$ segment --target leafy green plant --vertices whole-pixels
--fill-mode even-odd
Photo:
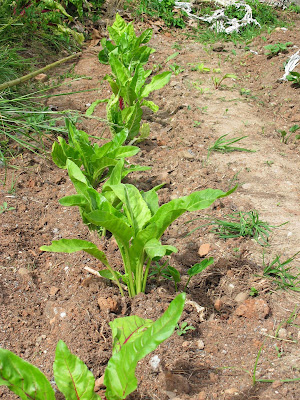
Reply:
[[[176,326],[176,332],[178,336],[181,336],[185,334],[190,330],[194,330],[196,329],[192,326],[188,325],[188,323],[187,322],[183,322],[179,325],[178,323]]]
[[[224,153],[229,152],[236,151],[255,152],[255,150],[252,150],[244,148],[233,146],[231,145],[238,142],[247,137],[247,136],[233,138],[231,139],[225,139],[228,135],[229,134],[225,134],[218,138],[215,142],[208,150],[208,154],[207,158],[209,158],[210,154],[212,151],[216,151]]]
[[[169,64],[169,68],[173,71],[176,76],[180,74],[182,72],[184,72],[184,68],[183,68],[179,65],[175,63],[170,65]]]
[[[0,207],[0,214],[1,214],[7,211],[11,211],[15,209],[15,207],[8,207],[8,206],[7,202],[3,202],[2,206],[1,204]]]
[[[259,295],[259,291],[254,287],[251,287],[250,290],[249,294],[251,297],[255,297]]]
[[[285,267],[292,262],[299,253],[298,252],[283,262],[280,261],[280,256],[276,256],[274,260],[267,265],[266,265],[263,256],[263,265],[264,267],[263,276],[271,279],[276,285],[278,289],[285,289],[283,290],[289,289],[300,293],[300,270],[298,274],[294,275],[290,272],[292,267]]]
[[[201,73],[206,73],[210,72],[210,68],[206,67],[205,67],[204,63],[196,63],[198,64],[189,63],[188,65],[192,66],[191,67],[191,71],[197,71]]]
[[[280,53],[285,53],[288,51],[288,47],[293,45],[293,43],[291,42],[288,42],[284,43],[277,43],[264,46],[264,47],[267,51],[266,55],[270,57],[272,57],[277,55]]]
[[[287,144],[288,141],[292,134],[296,132],[296,131],[300,129],[300,126],[297,124],[296,124],[289,128],[289,133],[284,130],[280,130],[278,131],[281,135],[281,142],[285,144]],[[300,139],[300,135],[296,135],[295,138],[296,139]]]
[[[290,75],[287,75],[286,79],[291,82],[297,86],[299,86],[300,88],[300,73],[295,71],[292,71],[288,74]]]
[[[227,74],[226,74],[222,77],[213,77],[211,78],[214,85],[215,89],[219,89],[221,87],[221,83],[226,79],[230,78],[235,80],[236,78],[237,80],[237,76],[233,74],[229,73]]]
[[[155,112],[159,109],[157,105],[151,101],[145,100],[153,91],[163,88],[169,81],[172,73],[167,71],[157,75],[153,76],[151,81],[147,84],[147,79],[152,72],[151,70],[144,70],[143,65],[147,62],[149,57],[155,50],[147,46],[141,46],[150,40],[152,35],[152,30],[147,28],[138,38],[135,34],[132,23],[127,24],[117,13],[114,24],[108,28],[111,41],[104,39],[101,42],[103,49],[99,54],[99,61],[106,64],[109,63],[111,67],[112,73],[105,76],[111,87],[113,94],[109,100],[107,106],[107,115],[113,136],[124,128],[128,129],[128,139],[132,140],[140,134],[140,139],[146,137],[150,130],[148,125],[145,123],[143,131],[140,127],[143,112],[142,107],[144,106],[149,108]]]
[[[178,285],[181,281],[181,277],[179,272],[176,268],[169,265],[167,261],[161,265],[157,262],[155,262],[155,266],[151,267],[150,274],[149,272],[149,277],[154,277],[158,279],[161,277],[169,280],[173,280],[176,293],[178,290]],[[202,260],[201,262],[196,264],[187,270],[188,278],[187,282],[184,288],[184,292],[186,291],[192,277],[197,275],[214,262],[214,260],[211,256],[210,258]]]
[[[92,145],[89,140],[88,134],[82,130],[78,130],[72,122],[67,119],[66,124],[68,131],[69,143],[67,144],[64,138],[58,136],[58,142],[54,142],[52,149],[52,158],[55,164],[60,168],[67,169],[66,163],[68,159],[72,161],[79,167],[83,167],[83,173],[94,188],[97,187],[101,180],[107,179],[111,174],[114,166],[117,164],[118,160],[133,156],[138,153],[139,148],[135,146],[122,146],[127,138],[127,134],[126,130],[122,130],[109,142],[100,147],[96,144]],[[130,165],[124,160],[126,174],[133,171],[140,170],[146,170],[150,168]]]
[[[120,183],[114,184],[115,177],[111,175],[109,182],[106,182],[101,194],[90,187],[80,169],[72,162],[68,160],[68,169],[69,175],[79,194],[68,196],[60,200],[61,204],[69,206],[79,206],[84,223],[90,223],[94,229],[105,228],[114,236],[122,256],[125,274],[117,273],[109,264],[104,253],[98,250],[97,246],[92,243],[76,239],[71,240],[63,239],[54,242],[49,246],[42,246],[40,250],[71,253],[83,250],[99,259],[108,269],[98,272],[103,276],[117,281],[122,294],[123,290],[118,282],[120,277],[127,286],[130,297],[145,291],[148,275],[152,260],[157,261],[163,257],[177,251],[176,247],[161,244],[160,239],[163,233],[172,222],[185,212],[200,210],[208,207],[217,199],[231,194],[235,189],[225,193],[220,190],[206,189],[172,201],[159,207],[157,191],[161,186],[156,187],[147,192],[141,192],[133,185]]]
[[[104,374],[104,385],[106,386],[105,399],[110,400],[119,400],[124,399],[137,388],[137,380],[135,374],[137,363],[148,354],[157,348],[159,344],[171,336],[182,313],[185,301],[185,294],[181,292],[170,304],[168,308],[162,316],[154,322],[149,319],[145,319],[135,316],[119,318],[109,323],[112,330],[113,342],[112,356],[109,361]],[[55,400],[55,393],[50,383],[40,370],[8,350],[0,348],[0,385],[6,386],[22,399]],[[53,369],[55,382],[59,390],[64,395],[66,400],[76,399],[87,400],[102,400],[94,391],[95,380],[93,374],[79,358],[71,353],[65,343],[61,340],[57,344]]]

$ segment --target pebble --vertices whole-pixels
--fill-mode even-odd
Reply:
[[[234,300],[238,303],[241,303],[245,301],[249,296],[250,295],[246,292],[241,292],[237,294]]]
[[[202,342],[204,341],[200,339],[197,341],[197,345],[198,349],[203,350],[205,346],[204,342]]]
[[[22,267],[18,270],[18,274],[22,276],[25,276],[30,274],[30,271],[27,269]]]
[[[197,399],[198,400],[205,400],[206,398],[206,392],[202,391],[198,394]]]
[[[209,252],[211,248],[210,244],[208,243],[206,243],[201,245],[198,251],[198,255],[199,253],[200,257],[202,257],[206,256]]]
[[[53,296],[60,290],[56,287],[52,286],[49,291],[49,293],[52,297]]]
[[[34,79],[39,82],[43,82],[41,83],[48,81],[49,77],[45,74],[41,73],[42,74],[38,74]]]
[[[154,372],[158,371],[160,365],[160,361],[161,361],[159,357],[157,356],[159,355],[155,355],[153,356],[152,356],[149,362],[149,363],[151,367]]]
[[[195,158],[195,155],[191,152],[190,152],[187,150],[183,150],[179,152],[179,157],[182,158],[188,159],[190,160]]]
[[[225,399],[229,399],[239,394],[239,392],[237,388],[233,387],[233,388],[226,389],[224,393],[225,395]]]
[[[169,399],[173,400],[177,396],[175,392],[169,391],[167,391],[165,392]]]
[[[120,310],[120,305],[119,301],[111,297],[103,297],[99,296],[97,301],[99,306],[102,311],[106,311],[107,310],[114,313],[118,313]]]
[[[224,304],[222,300],[221,299],[217,299],[214,304],[214,308],[218,311],[220,311],[222,308]]]
[[[244,303],[237,307],[237,308],[234,313],[236,316],[243,317],[251,319],[251,318],[261,320],[259,319],[264,319],[269,315],[270,311],[270,309],[267,303],[262,299],[250,298],[252,299],[247,299]]]
[[[280,328],[282,329],[279,329],[278,333],[278,337],[282,339],[286,339],[288,335],[287,334],[287,330],[284,328]]]

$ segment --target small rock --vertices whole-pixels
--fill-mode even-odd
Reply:
[[[293,115],[291,121],[292,122],[300,122],[300,114],[298,113],[297,113]]]
[[[169,175],[167,171],[165,171],[161,173],[157,176],[157,180],[162,183],[167,183],[167,184],[171,183],[171,180]]]
[[[49,77],[45,74],[41,73],[42,74],[37,75],[34,79],[39,82],[44,83],[44,82],[48,81]]]
[[[233,397],[238,395],[239,393],[238,389],[234,387],[232,388],[226,389],[224,392],[225,396],[225,399],[229,399]]]
[[[59,291],[59,288],[52,286],[49,291],[49,293],[52,297],[53,296]]]
[[[101,376],[101,377],[95,380],[95,384],[94,389],[95,392],[98,392],[100,389],[105,387],[103,383],[104,381],[104,375]]]
[[[38,336],[36,340],[36,345],[37,345],[41,343],[41,341],[46,339],[46,335],[43,334],[43,335]]]
[[[205,256],[209,253],[210,249],[211,248],[209,243],[206,243],[201,245],[198,251],[198,255],[199,253],[200,257],[204,257]]]
[[[237,316],[241,316],[247,318],[260,319],[264,319],[269,315],[270,311],[270,309],[268,305],[263,299],[259,299],[251,298],[252,299],[248,299],[235,310],[234,314]]]
[[[18,274],[22,276],[26,276],[30,274],[30,271],[27,269],[22,267],[18,270]]]
[[[120,309],[120,305],[119,301],[111,297],[109,297],[107,298],[99,296],[101,297],[98,297],[98,304],[101,310],[104,311],[108,310],[109,311],[114,313],[118,313]]]
[[[197,345],[198,349],[203,350],[205,346],[204,342],[202,342],[204,341],[200,339],[197,341]]]
[[[241,303],[245,301],[249,296],[250,295],[246,292],[241,292],[237,294],[234,300],[238,303]]]
[[[286,339],[288,335],[287,334],[287,330],[284,328],[280,328],[282,329],[279,329],[278,333],[278,337],[282,339]]]
[[[182,347],[188,347],[189,345],[189,341],[185,341],[182,343]]]
[[[214,304],[214,308],[218,311],[220,311],[222,308],[224,304],[222,300],[221,299],[217,299]]]
[[[224,44],[220,43],[215,43],[213,46],[212,50],[215,52],[223,52],[225,48]]]
[[[153,371],[155,372],[159,370],[160,362],[161,361],[159,357],[157,356],[159,355],[156,355],[152,356],[149,362],[150,365]]]
[[[195,155],[191,152],[190,152],[187,150],[183,150],[179,152],[179,157],[182,158],[188,159],[190,160],[195,158]]]
[[[177,396],[175,392],[169,391],[167,391],[165,392],[169,399],[173,400]]]
[[[197,399],[198,400],[205,400],[206,398],[206,392],[202,391],[198,394]]]

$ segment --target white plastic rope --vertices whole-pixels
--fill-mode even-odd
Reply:
[[[217,32],[224,32],[228,34],[235,32],[239,32],[240,28],[248,24],[254,23],[256,25],[260,26],[257,20],[252,17],[252,10],[250,6],[246,4],[242,3],[237,3],[234,1],[222,0],[217,1],[220,2],[226,6],[233,4],[238,8],[242,7],[245,9],[245,13],[244,17],[240,20],[235,18],[231,19],[226,16],[224,12],[226,8],[219,9],[214,12],[211,16],[207,15],[203,17],[200,17],[192,13],[192,8],[191,3],[187,2],[175,2],[175,7],[183,10],[189,17],[193,19],[197,19],[203,21],[213,24],[211,28],[213,29],[216,28]]]
[[[297,52],[290,57],[286,65],[285,66],[285,72],[281,79],[279,80],[284,80],[284,81],[288,80],[286,78],[289,73],[294,70],[294,69],[298,64],[300,61],[300,50],[297,51]]]

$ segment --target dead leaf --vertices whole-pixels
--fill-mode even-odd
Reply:
[[[94,28],[92,30],[92,38],[89,45],[91,47],[97,46],[101,38],[101,35],[99,31]]]

